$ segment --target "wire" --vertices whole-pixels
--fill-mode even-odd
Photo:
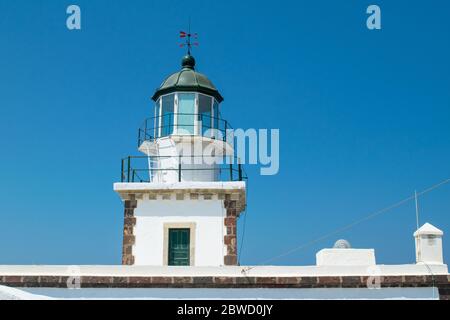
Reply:
[[[268,263],[308,247],[324,240],[332,236],[342,232],[348,230],[361,223],[374,218],[379,215],[391,210],[404,204],[416,198],[415,194],[398,202],[386,207],[356,221],[327,234],[299,246],[293,248],[279,255],[273,257],[264,261],[261,265],[265,265]],[[420,196],[432,191],[450,182],[450,178],[437,183],[426,189],[422,191],[417,193],[417,196]],[[257,267],[258,266],[253,266],[242,270],[243,274],[248,271]]]

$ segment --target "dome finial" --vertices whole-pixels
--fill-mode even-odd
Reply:
[[[182,60],[182,66],[183,68],[187,68],[194,69],[195,67],[196,62],[194,57],[192,55],[188,54],[189,55],[184,56]]]

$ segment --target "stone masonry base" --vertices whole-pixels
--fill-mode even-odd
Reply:
[[[211,276],[157,276],[153,277],[133,276],[81,276],[80,281],[81,288],[367,288],[368,276],[331,276],[287,277],[280,276],[272,277],[261,277]],[[449,300],[450,284],[450,276],[446,275],[426,276],[383,276],[380,284],[381,288],[398,287],[438,287],[441,300]],[[12,275],[4,276],[0,275],[0,285],[15,287],[67,288],[69,276],[16,276]]]
[[[124,221],[123,236],[122,259],[122,265],[133,265],[135,259],[132,252],[133,246],[135,242],[134,227],[136,224],[136,219],[134,215],[134,211],[137,206],[137,200],[124,200]]]

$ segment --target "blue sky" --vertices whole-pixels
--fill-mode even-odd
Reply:
[[[256,264],[337,229],[450,176],[450,43],[448,17],[450,6],[448,1],[258,1],[108,1],[104,0],[50,1],[0,0],[0,175],[0,264],[120,264],[123,208],[111,185],[120,178],[120,158],[136,153],[137,129],[153,108],[150,97],[165,77],[178,69],[184,51],[178,47],[178,31],[186,27],[190,15],[193,30],[200,34],[200,47],[194,51],[199,71],[208,74],[225,98],[221,113],[236,128],[280,128],[280,173],[274,177],[260,176],[258,166],[246,167],[250,176],[245,240],[241,260],[242,264]],[[347,231],[272,262],[276,264],[312,264],[319,249],[332,246],[338,238],[348,239],[355,248],[376,248],[377,263],[410,263],[414,261],[414,242],[412,237],[415,227],[414,203],[410,202]],[[447,233],[450,229],[450,184],[421,197],[421,223],[428,221]],[[69,31],[65,26],[67,6],[74,3],[82,8],[82,31]],[[379,4],[382,11],[382,31],[370,31],[365,27],[367,5]],[[450,235],[444,235],[445,260],[449,261]]]

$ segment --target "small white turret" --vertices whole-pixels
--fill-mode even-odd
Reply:
[[[430,264],[443,264],[443,255],[442,240],[443,232],[432,225],[426,222],[422,227],[417,230],[414,234],[416,246],[416,261],[419,265],[421,263]]]

